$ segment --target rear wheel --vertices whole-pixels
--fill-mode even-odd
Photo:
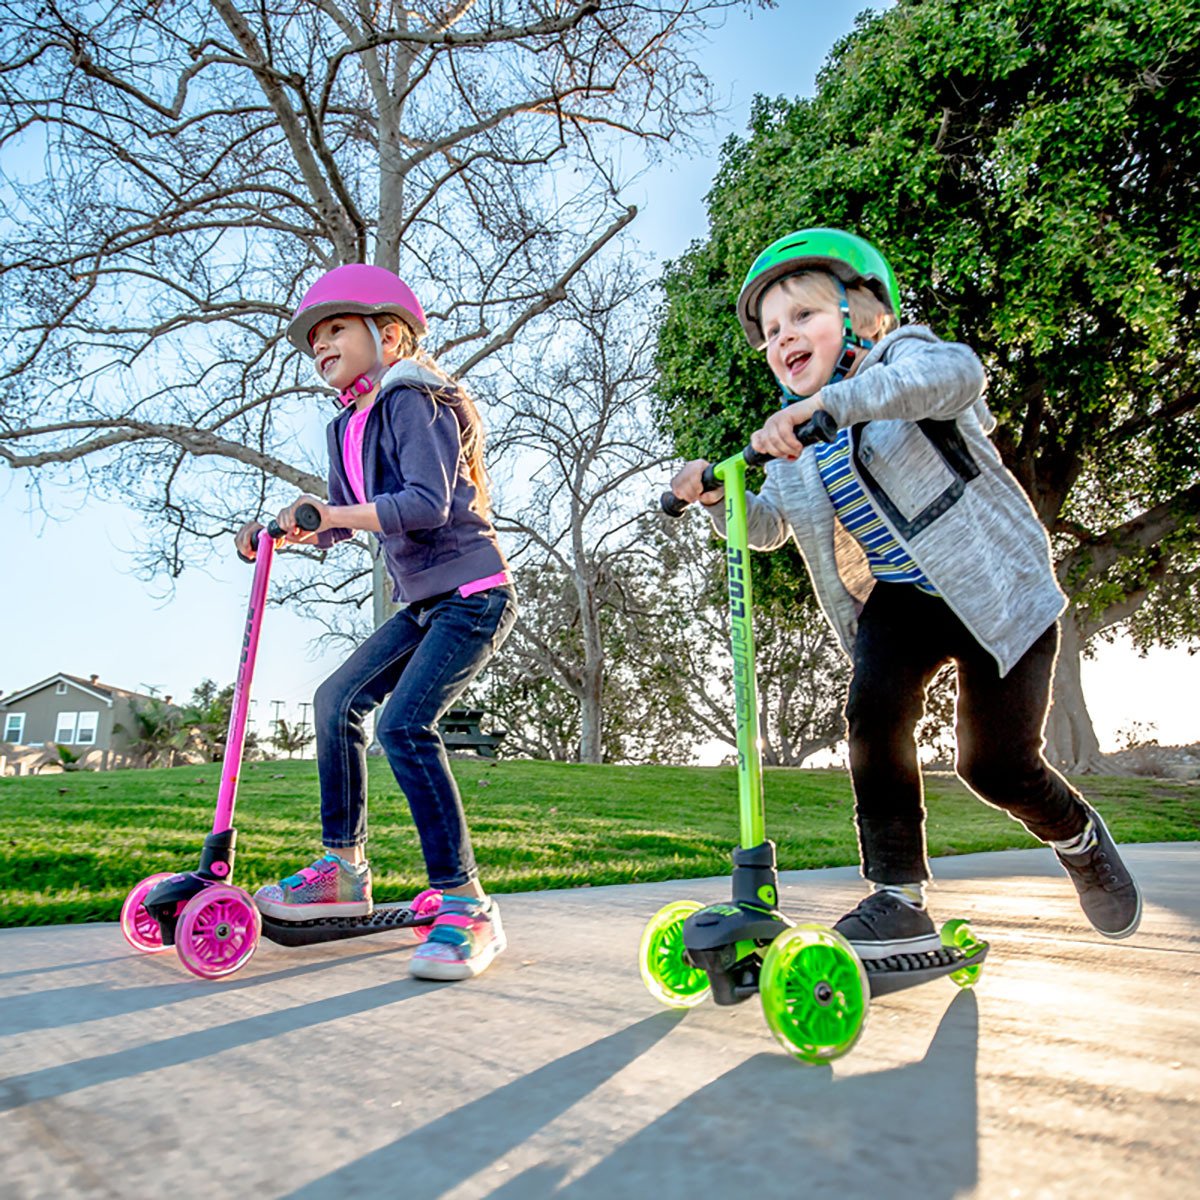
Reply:
[[[985,944],[974,936],[967,921],[962,919],[952,919],[944,924],[940,932],[940,937],[943,945],[961,950],[968,958]],[[983,963],[976,963],[951,973],[949,978],[961,988],[969,988],[975,984],[983,968]]]

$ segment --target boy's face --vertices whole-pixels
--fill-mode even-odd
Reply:
[[[375,367],[376,347],[363,317],[355,315],[339,315],[323,320],[315,326],[310,336],[316,370],[326,385],[341,391],[356,379]]]
[[[799,397],[811,397],[829,381],[841,354],[843,341],[843,321],[839,309],[818,302],[800,290],[794,292],[788,289],[786,280],[781,280],[768,289],[761,302],[760,319],[766,342],[767,362],[779,383]]]

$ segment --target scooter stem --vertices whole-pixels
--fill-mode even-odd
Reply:
[[[214,835],[232,828],[248,715],[251,686],[274,548],[274,540],[265,529],[260,532],[256,545],[255,569],[234,691],[230,721],[223,758],[221,779],[213,825]]]
[[[752,572],[750,568],[745,484],[747,465],[745,457],[740,452],[713,467],[713,474],[723,482],[726,527],[728,590],[732,648],[738,764],[740,828],[740,845],[748,850],[765,842],[765,812],[762,777],[761,746],[753,626]]]

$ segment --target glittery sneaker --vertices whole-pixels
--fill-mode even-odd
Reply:
[[[431,929],[428,939],[416,949],[410,962],[410,972],[415,978],[442,981],[461,980],[481,973],[507,945],[497,904],[493,898],[483,901],[458,896],[444,895],[440,912]]]
[[[911,954],[940,949],[941,942],[932,920],[926,912],[887,892],[874,892],[862,900],[855,909],[838,921],[833,928],[848,940],[860,957],[876,959],[907,953]]]
[[[1064,853],[1055,847],[1056,856],[1069,875],[1077,891],[1084,914],[1098,932],[1111,939],[1120,939],[1132,935],[1140,924],[1142,905],[1140,890],[1119,856],[1116,845],[1099,814],[1087,805],[1096,836],[1091,847],[1079,854]]]
[[[365,863],[356,869],[335,853],[327,853],[311,865],[275,884],[262,887],[255,894],[255,903],[263,915],[282,921],[302,921],[322,918],[367,916],[373,912],[371,868]]]

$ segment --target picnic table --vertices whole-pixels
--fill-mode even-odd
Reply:
[[[460,750],[471,751],[482,757],[496,758],[496,748],[507,735],[507,730],[497,730],[491,733],[483,733],[479,726],[485,714],[481,709],[450,709],[439,722],[439,731],[448,750]]]

